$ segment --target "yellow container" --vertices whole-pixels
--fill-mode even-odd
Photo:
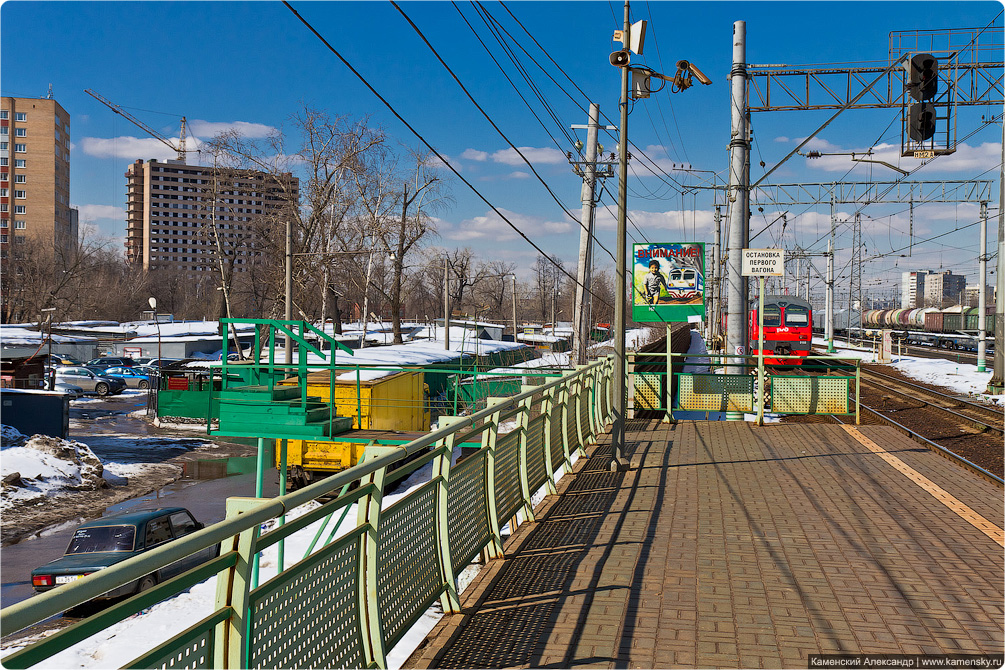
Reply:
[[[353,417],[353,430],[428,431],[430,423],[424,374],[421,370],[407,370],[369,381],[363,378],[358,383],[359,398],[357,402],[357,384],[354,371],[343,371],[338,375],[353,379],[337,379],[330,384],[328,371],[311,372],[307,378],[307,396],[335,404],[337,416]],[[337,435],[331,440],[287,440],[287,467],[298,466],[311,471],[335,472],[356,464],[365,447],[365,443],[339,441]],[[279,466],[280,448],[276,449],[276,465]],[[287,385],[296,384],[296,379],[280,382]],[[367,370],[361,370],[361,378],[366,375]]]

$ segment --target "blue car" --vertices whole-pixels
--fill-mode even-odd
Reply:
[[[146,389],[150,387],[151,379],[149,375],[135,368],[127,367],[112,367],[104,370],[102,374],[115,378],[121,378],[126,384],[127,388],[131,388]]]
[[[32,571],[31,579],[34,590],[40,593],[70,582],[187,535],[204,527],[184,508],[176,507],[125,511],[82,524],[75,532],[63,556]],[[107,599],[135,593],[151,588],[160,582],[193,568],[218,555],[220,549],[217,545],[196,553],[142,578],[101,595],[97,599]]]

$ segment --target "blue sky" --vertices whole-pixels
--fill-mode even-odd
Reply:
[[[235,123],[252,135],[283,126],[304,102],[352,117],[366,117],[406,145],[419,142],[280,2],[14,2],[2,5],[2,95],[42,97],[51,82],[55,98],[72,118],[71,200],[101,235],[120,239],[124,233],[125,169],[135,158],[172,158],[174,153],[83,92],[92,88],[169,137],[176,137],[181,114],[189,119],[189,133],[202,140]],[[649,20],[644,56],[632,60],[671,74],[678,59],[693,60],[715,83],[674,93],[665,90],[633,105],[629,138],[680,183],[697,184],[711,174],[674,172],[674,163],[725,176],[728,163],[731,41],[733,21],[747,21],[747,62],[796,65],[873,64],[886,59],[890,31],[1003,26],[1000,2],[633,2],[632,18]],[[585,140],[585,133],[568,127],[585,123],[587,100],[598,102],[606,119],[617,119],[620,74],[607,62],[623,13],[622,3],[522,1],[482,6],[539,63],[512,47],[550,105],[546,108],[517,80],[544,126],[531,113],[478,42],[482,38],[513,78],[517,74],[471,3],[407,2],[400,4],[503,133],[531,159],[535,169],[569,211],[578,217],[580,182],[562,154],[572,148],[562,130]],[[574,264],[580,230],[480,113],[390,2],[292,2],[293,6],[459,171],[542,248]],[[686,194],[645,170],[637,159],[629,183],[632,241],[712,241],[711,191]],[[456,178],[451,187],[455,204],[439,214],[440,246],[470,246],[480,257],[510,261],[526,272],[538,254]],[[957,113],[957,138],[971,134],[952,156],[943,156],[911,177],[915,179],[997,179],[1002,127],[979,120],[1002,109],[970,106]],[[976,270],[976,227],[917,247],[912,258],[884,257],[867,264],[866,283],[889,295],[901,270],[944,267],[971,276]],[[844,152],[888,147],[883,156],[909,170],[918,162],[899,158],[898,111],[846,111],[812,145],[825,151]],[[754,114],[753,180],[785,155],[833,112],[777,112]],[[879,166],[855,168],[846,156],[810,161],[796,156],[768,178],[773,183],[896,178],[897,173]],[[871,206],[863,229],[867,254],[886,253],[908,244],[905,208]],[[795,207],[783,238],[778,223],[751,246],[811,245],[827,227],[828,207]],[[931,205],[915,209],[914,229],[920,239],[976,220],[977,206]],[[605,193],[598,217],[600,243],[613,252],[614,196]],[[770,209],[752,214],[751,231],[758,231],[781,212]],[[839,268],[851,242],[851,231],[842,227],[838,257]],[[599,265],[613,264],[603,248],[596,255]],[[550,63],[524,27],[559,65]],[[613,151],[614,139],[601,137],[605,150]]]

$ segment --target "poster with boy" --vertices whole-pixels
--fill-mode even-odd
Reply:
[[[705,314],[704,243],[644,243],[633,245],[632,264],[632,317],[637,322],[685,322],[698,317],[703,319]]]

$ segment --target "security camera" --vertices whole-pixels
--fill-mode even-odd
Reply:
[[[692,74],[704,85],[711,85],[712,81],[697,68],[694,64],[689,62],[688,67]]]
[[[686,60],[681,60],[677,62],[677,73],[675,77],[675,81],[682,90],[688,88],[691,84],[692,75],[698,79],[701,84],[709,85],[713,82],[705,75],[692,63]]]

